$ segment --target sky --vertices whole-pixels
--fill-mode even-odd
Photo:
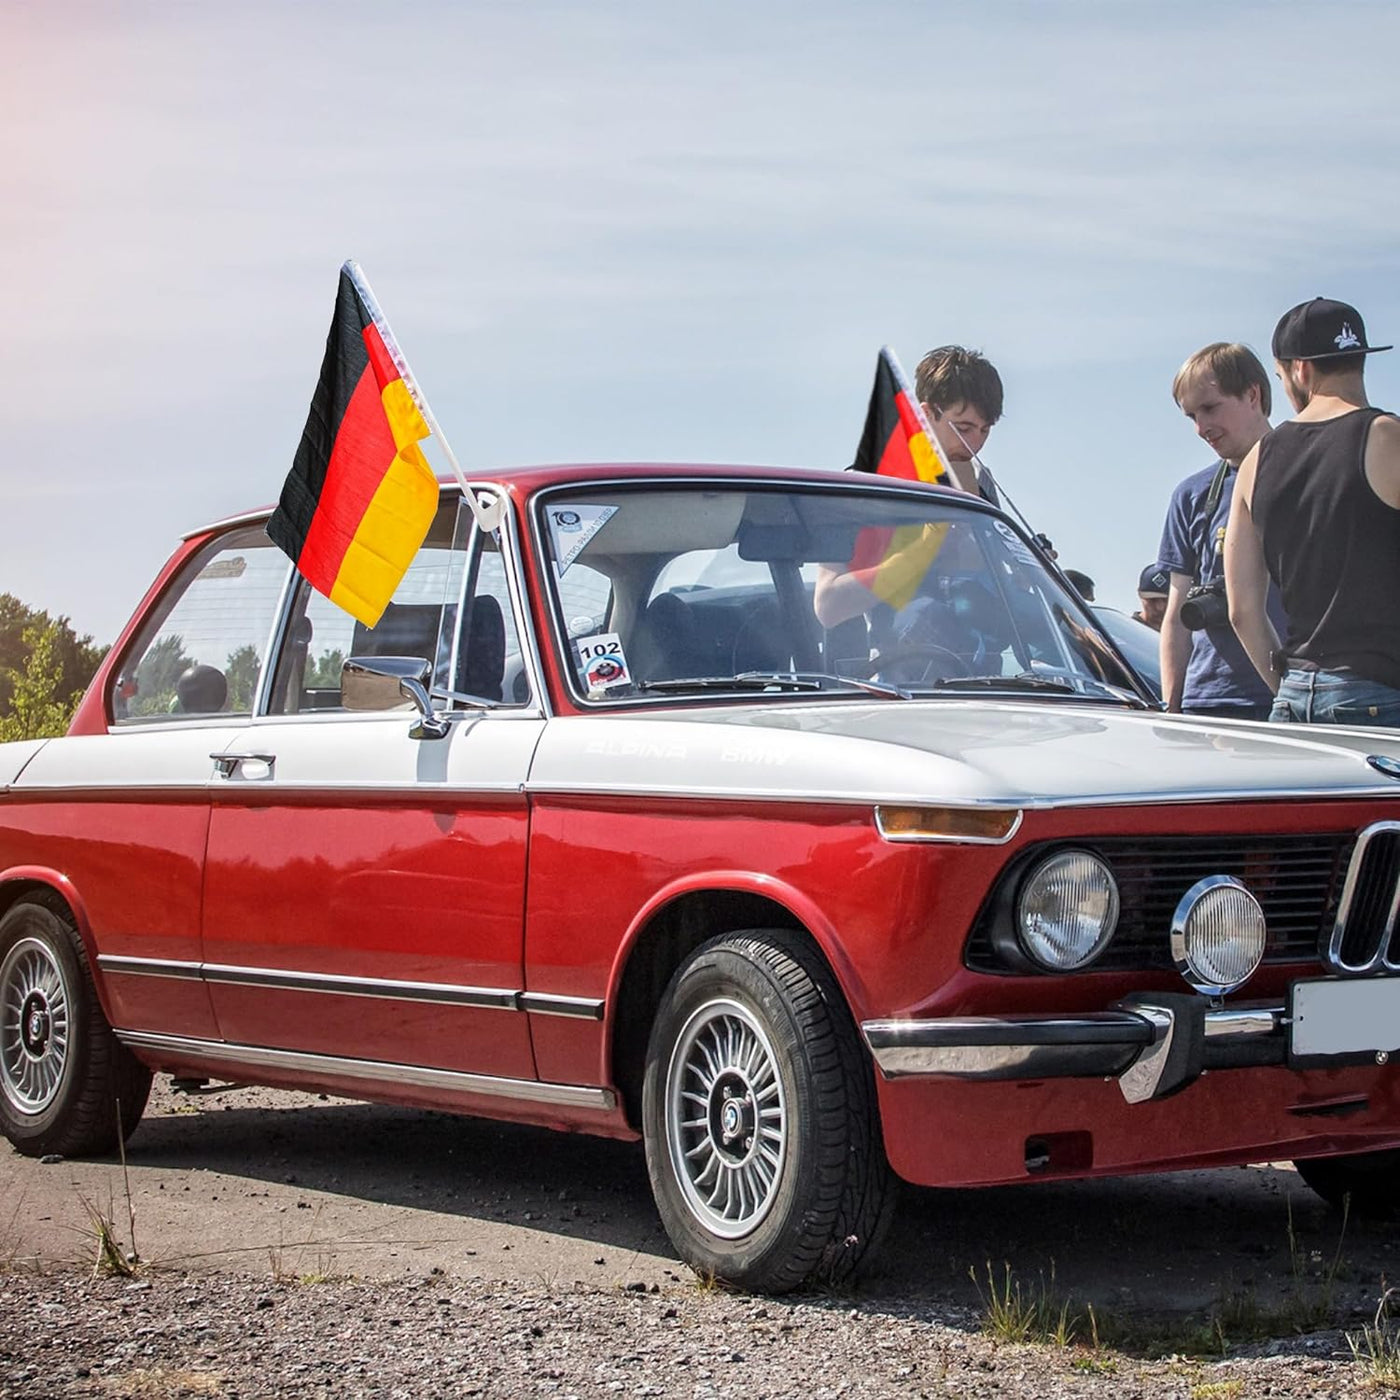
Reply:
[[[1098,600],[1131,610],[1138,571],[1154,557],[1171,488],[1213,458],[1171,400],[1170,381],[1185,356],[1213,340],[1245,340],[1265,357],[1278,315],[1315,294],[1357,304],[1374,343],[1400,341],[1400,103],[1395,100],[1400,7],[1391,0],[1150,0],[859,0],[537,3],[527,0],[79,3],[69,0],[0,0],[0,588],[108,643],[186,530],[276,499],[306,419],[343,259],[361,262],[449,441],[468,472],[517,463],[633,460],[845,466],[856,452],[880,345],[892,344],[910,374],[926,349],[950,341],[982,349],[1003,373],[1007,412],[981,455],[1025,517],[1098,585]],[[1370,360],[1372,402],[1400,408],[1400,352]]]

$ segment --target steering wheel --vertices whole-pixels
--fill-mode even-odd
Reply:
[[[934,643],[908,643],[895,646],[872,658],[873,676],[898,684],[914,684],[930,680],[936,662],[942,661],[947,666],[952,666],[943,673],[950,676],[965,675],[968,670],[968,661],[949,648]]]

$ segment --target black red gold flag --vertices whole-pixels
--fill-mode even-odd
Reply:
[[[856,470],[939,484],[950,484],[950,477],[935,444],[930,440],[906,379],[891,349],[885,346],[880,353],[866,420],[854,466]]]
[[[366,625],[374,627],[423,541],[439,504],[439,484],[418,443],[431,433],[371,311],[345,265],[341,270],[336,306],[319,379],[297,452],[266,533],[288,554],[313,587]]]
[[[915,403],[914,395],[892,349],[883,346],[877,362],[875,380],[854,469],[911,480],[950,485],[951,477]],[[861,531],[848,567],[876,597],[897,609],[906,606],[917,594],[926,573],[938,555],[948,531],[946,522],[890,528],[870,527]]]

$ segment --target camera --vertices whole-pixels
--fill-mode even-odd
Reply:
[[[1180,617],[1184,626],[1193,631],[1214,627],[1228,625],[1229,621],[1224,578],[1217,578],[1191,587],[1186,594],[1180,610]]]

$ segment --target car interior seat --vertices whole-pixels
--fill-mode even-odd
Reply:
[[[506,638],[502,609],[497,599],[487,594],[479,594],[468,603],[468,623],[459,660],[455,689],[465,694],[493,701],[501,701],[506,657]]]
[[[639,681],[682,678],[706,674],[708,669],[701,656],[695,624],[685,603],[674,594],[664,593],[649,601],[638,620],[628,652],[633,676]]]

